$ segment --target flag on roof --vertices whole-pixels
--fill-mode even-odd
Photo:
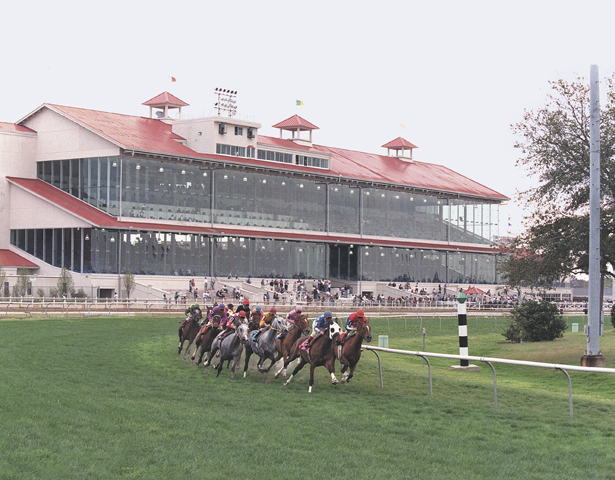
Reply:
[[[296,100],[296,104],[297,106],[301,106],[304,105],[303,101],[299,100]]]
[[[172,82],[176,82],[176,78],[171,76],[172,77],[169,77],[171,81]]]
[[[403,124],[401,124],[401,128],[404,129],[407,127]]]

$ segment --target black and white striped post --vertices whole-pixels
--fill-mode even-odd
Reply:
[[[458,322],[459,336],[460,356],[469,356],[468,341],[467,318],[467,306],[466,302],[467,298],[466,294],[460,291],[456,298],[458,302]],[[452,368],[467,371],[478,371],[481,369],[476,365],[470,365],[468,360],[460,359],[460,365],[453,365]]]
[[[458,323],[459,339],[460,355],[468,356],[469,354],[467,332],[467,307],[466,303],[467,297],[465,293],[461,292],[456,297],[458,304]],[[460,367],[469,367],[469,361],[461,359],[460,362]]]

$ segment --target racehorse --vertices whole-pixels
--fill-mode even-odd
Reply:
[[[314,371],[317,366],[325,366],[330,373],[333,385],[337,385],[338,381],[335,375],[335,362],[336,358],[333,350],[335,347],[334,342],[339,339],[341,328],[337,323],[333,322],[328,330],[328,335],[323,335],[313,340],[309,352],[300,347],[307,339],[301,338],[297,340],[293,346],[289,358],[285,361],[284,368],[286,368],[290,362],[301,355],[297,365],[289,378],[283,385],[288,385],[294,376],[302,369],[305,364],[310,363],[310,372],[309,393],[311,393],[314,380]]]
[[[189,342],[184,354],[183,358],[185,358],[189,351],[193,342],[197,335],[200,329],[199,321],[202,317],[201,309],[196,309],[193,315],[189,315],[181,324],[178,331],[179,337],[178,354],[180,354],[182,350],[184,341],[188,340]]]
[[[192,361],[198,356],[198,360],[195,362],[197,366],[202,362],[204,354],[210,351],[211,347],[213,341],[220,331],[219,326],[221,317],[218,313],[212,317],[212,323],[206,330],[202,328],[197,335],[194,342],[196,346],[195,352],[192,356]]]
[[[231,369],[231,380],[233,380],[236,367],[240,360],[244,345],[248,340],[248,324],[241,323],[236,327],[235,332],[220,340],[217,336],[213,342],[209,353],[207,359],[204,363],[205,367],[209,366],[212,359],[218,350],[220,351],[220,362],[217,367],[216,379],[221,372],[224,361],[233,361]]]
[[[283,340],[277,339],[275,341],[278,354],[274,362],[275,364],[282,357],[285,365],[293,345],[302,335],[309,335],[310,331],[308,321],[308,315],[301,315],[297,320],[288,327],[288,332]],[[283,377],[286,378],[286,368],[284,364],[275,374],[273,378],[278,378],[279,374],[283,372]]]
[[[285,320],[276,316],[272,322],[270,328],[259,334],[255,337],[257,330],[250,333],[246,348],[244,371],[244,378],[247,372],[250,356],[254,353],[259,356],[259,360],[257,364],[257,369],[262,373],[267,373],[276,362],[276,350],[275,337],[281,330],[285,324]],[[263,365],[266,359],[272,360],[270,366],[265,369]]]
[[[337,346],[334,348],[337,358],[342,365],[341,374],[342,372],[341,383],[349,382],[353,375],[356,366],[361,356],[361,348],[363,340],[370,342],[372,341],[371,328],[366,318],[366,321],[359,323],[355,334],[344,340],[344,344]]]

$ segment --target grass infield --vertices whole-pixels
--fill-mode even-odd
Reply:
[[[226,368],[217,379],[214,371],[196,367],[176,354],[178,318],[104,318],[33,320],[0,320],[0,479],[302,479],[615,479],[615,377],[608,374],[571,372],[575,418],[569,417],[566,375],[553,370],[495,364],[498,381],[498,406],[494,407],[491,369],[482,364],[476,373],[455,371],[450,360],[432,359],[433,397],[429,397],[427,369],[419,358],[382,353],[385,388],[381,390],[375,354],[365,350],[351,384],[332,386],[326,369],[318,368],[313,393],[308,395],[309,370],[307,366],[287,387],[271,373],[258,374],[254,356],[246,379],[239,373],[233,382]],[[504,319],[472,318],[468,320],[469,355],[579,365],[587,341],[582,333],[569,333],[554,342],[509,344],[503,338]],[[422,350],[422,327],[427,328],[425,351],[458,354],[457,319],[392,319],[373,319],[373,344],[378,345],[378,335],[389,335],[389,348]],[[600,344],[609,367],[615,367],[615,332],[609,323]]]

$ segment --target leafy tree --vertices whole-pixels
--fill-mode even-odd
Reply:
[[[0,296],[4,296],[8,295],[8,293],[5,289],[5,284],[7,276],[7,275],[1,263],[0,264]]]
[[[62,268],[57,283],[57,290],[59,295],[68,297],[74,295],[74,282],[71,274],[69,270],[65,268]]]
[[[551,82],[552,92],[547,98],[546,106],[534,111],[525,111],[523,121],[512,126],[513,131],[519,138],[515,145],[522,153],[516,165],[525,167],[530,175],[537,177],[539,185],[520,193],[520,197],[533,212],[526,220],[526,230],[515,239],[509,248],[504,249],[505,257],[500,263],[500,273],[508,285],[548,285],[572,274],[588,273],[589,223],[590,118],[589,83],[580,78],[573,82],[559,81]],[[602,86],[606,88],[606,104],[601,108],[600,143],[601,169],[601,274],[612,275],[615,259],[615,244],[612,240],[615,233],[615,85],[613,77],[605,79]]]
[[[135,276],[134,275],[130,269],[127,269],[123,277],[123,285],[127,295],[127,298],[130,298],[130,295],[132,291],[134,291],[136,284]]]
[[[23,267],[18,270],[18,275],[16,284],[13,289],[13,296],[25,296],[31,288],[31,280],[30,280],[27,268]]]
[[[521,341],[537,342],[544,341],[551,341],[562,337],[567,328],[567,323],[561,314],[557,305],[545,301],[541,302],[529,301],[521,306],[517,307],[511,311],[511,320],[503,336],[510,341],[519,343]]]

